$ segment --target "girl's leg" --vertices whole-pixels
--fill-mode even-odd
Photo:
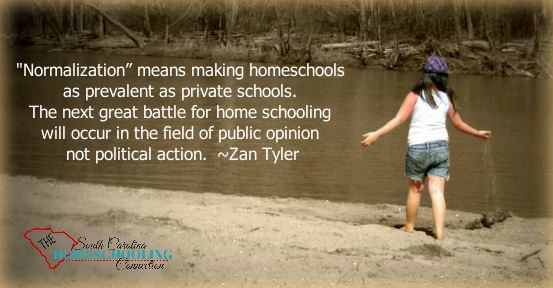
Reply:
[[[424,185],[422,182],[409,179],[409,190],[407,199],[406,212],[406,224],[403,230],[407,232],[414,232],[415,222],[420,202],[420,197],[422,190],[423,192]]]
[[[436,239],[441,240],[443,237],[445,221],[446,213],[446,204],[444,196],[444,191],[445,181],[444,177],[436,176],[428,176],[428,189],[431,197],[433,213],[435,225],[435,235]]]

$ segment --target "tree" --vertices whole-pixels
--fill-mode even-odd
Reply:
[[[118,28],[135,43],[138,47],[142,48],[144,45],[141,39],[136,36],[132,31],[118,21],[113,18],[106,13],[98,7],[92,4],[89,3],[85,4],[85,5],[93,10],[99,15],[103,17],[106,20]]]
[[[55,34],[57,41],[62,42],[64,42],[64,38],[62,34],[61,24],[55,12],[56,7],[51,3],[50,4],[50,9],[44,7],[38,0],[34,0],[35,6],[36,6],[44,18],[54,34]]]
[[[359,8],[360,13],[359,22],[359,34],[361,38],[362,41],[366,41],[367,35],[367,5],[366,0],[359,0],[360,3]]]
[[[452,4],[454,8],[454,16],[455,32],[455,36],[457,48],[457,52],[462,53],[461,52],[462,44],[461,46],[462,38],[461,25],[460,16],[461,18],[460,12],[459,5],[456,0],[453,0]]]
[[[144,1],[144,33],[147,38],[152,38],[153,36],[153,34],[152,29],[150,24],[149,7],[148,1]]]
[[[225,44],[227,45],[231,45],[231,43],[230,39],[232,31],[237,21],[239,5],[238,7],[238,1],[236,0],[225,0],[225,21],[226,19],[225,25],[225,29],[226,39]]]
[[[468,4],[468,0],[464,0],[464,4],[466,19],[467,29],[468,35],[468,39],[471,40],[474,38],[474,31],[471,13],[471,11]]]
[[[78,5],[78,9],[76,19],[76,26],[77,32],[82,33],[84,30],[84,8],[81,2]]]

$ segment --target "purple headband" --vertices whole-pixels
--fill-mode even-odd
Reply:
[[[427,59],[427,61],[424,65],[424,70],[427,72],[435,73],[440,74],[448,74],[448,66],[447,62],[444,57],[436,56],[432,56]]]

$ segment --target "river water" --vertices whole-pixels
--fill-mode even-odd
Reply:
[[[230,78],[178,78],[150,79],[156,86],[211,85],[254,85],[277,86],[281,83],[291,86],[298,97],[286,100],[263,100],[215,99],[193,100],[196,104],[208,107],[223,105],[230,107],[298,106],[312,105],[332,108],[332,120],[327,123],[317,120],[184,120],[167,121],[153,120],[122,120],[118,124],[124,126],[142,125],[153,128],[167,124],[172,126],[187,125],[230,127],[234,125],[254,125],[260,128],[287,126],[291,127],[320,128],[321,139],[317,141],[285,141],[275,145],[301,150],[296,161],[284,161],[274,165],[269,161],[232,162],[216,159],[217,151],[235,145],[248,149],[272,144],[262,141],[247,141],[242,143],[207,141],[201,144],[184,141],[96,141],[91,143],[41,139],[40,128],[62,123],[56,120],[33,120],[28,106],[34,104],[58,107],[84,102],[80,100],[64,100],[60,94],[64,86],[81,86],[90,85],[121,86],[127,83],[145,85],[145,79],[83,79],[23,78],[15,63],[24,62],[46,65],[57,65],[79,62],[83,65],[136,63],[133,65],[208,65],[210,61],[154,57],[103,55],[74,52],[52,52],[23,50],[13,52],[8,63],[10,67],[8,110],[8,173],[49,177],[63,180],[135,187],[146,187],[197,192],[214,192],[249,195],[325,199],[333,201],[404,204],[408,183],[402,173],[406,146],[407,123],[379,140],[374,146],[364,149],[360,147],[361,135],[380,126],[395,114],[404,96],[417,80],[419,73],[370,70],[347,68],[345,76],[339,79],[315,79],[263,78],[238,80]],[[550,209],[546,196],[545,144],[547,93],[545,80],[458,75],[451,75],[459,100],[460,112],[464,120],[478,129],[493,130],[493,139],[486,141],[462,134],[449,125],[451,158],[450,179],[446,186],[447,208],[478,212],[499,208],[513,211],[517,215],[527,217],[547,216]],[[100,148],[118,146],[166,148],[177,147],[201,148],[209,159],[205,161],[183,162],[107,162],[96,164],[89,162],[69,162],[64,160],[66,149],[81,147]],[[111,100],[101,99],[94,104],[110,107],[156,103],[137,100]],[[63,123],[74,128],[90,126],[90,122],[73,120]],[[424,194],[423,205],[430,206],[429,196]],[[94,124],[98,127],[113,127],[113,124]],[[166,104],[181,104],[180,99]]]

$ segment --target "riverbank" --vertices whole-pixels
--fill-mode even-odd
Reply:
[[[25,176],[3,176],[6,208],[3,218],[9,265],[7,271],[13,281],[22,286],[51,284],[84,283],[82,279],[94,279],[94,283],[121,287],[119,279],[133,286],[164,282],[176,286],[307,286],[390,287],[394,286],[426,287],[430,285],[462,287],[491,287],[499,284],[506,287],[545,287],[553,265],[551,261],[552,241],[549,233],[552,220],[544,218],[526,219],[514,216],[489,228],[468,230],[464,227],[480,215],[458,211],[448,211],[446,237],[443,241],[436,241],[426,233],[432,225],[431,209],[421,208],[416,233],[408,234],[393,227],[403,223],[404,207],[386,204],[374,205],[343,203],[306,199],[268,198],[210,193],[197,193],[118,187],[81,183],[70,183]],[[162,271],[154,270],[118,271],[113,263],[91,262],[64,262],[52,273],[37,252],[21,235],[33,227],[49,227],[56,231],[64,231],[76,238],[84,235],[91,242],[116,236],[129,242],[136,240],[149,246],[172,250],[173,256]]]
[[[438,40],[430,37],[423,40],[405,39],[399,42],[397,49],[394,42],[361,41],[355,37],[347,37],[327,34],[309,35],[309,41],[303,35],[292,35],[287,38],[285,46],[281,40],[270,34],[246,38],[235,36],[232,44],[224,45],[215,39],[205,40],[203,34],[189,32],[173,37],[166,43],[165,39],[154,38],[150,39],[143,37],[144,47],[139,48],[125,35],[114,34],[98,40],[90,33],[67,36],[63,43],[41,38],[28,39],[24,45],[44,47],[50,50],[63,51],[78,51],[107,54],[136,55],[206,59],[217,61],[242,61],[301,65],[308,62],[317,65],[331,65],[335,63],[348,67],[375,69],[409,71],[420,71],[421,65],[429,55],[435,54],[447,57],[451,73],[539,78],[551,78],[552,71],[548,61],[550,42],[548,38],[542,41],[538,55],[532,55],[533,43],[531,39],[514,40],[492,48],[489,43],[483,40],[462,41],[460,45],[453,40]]]

